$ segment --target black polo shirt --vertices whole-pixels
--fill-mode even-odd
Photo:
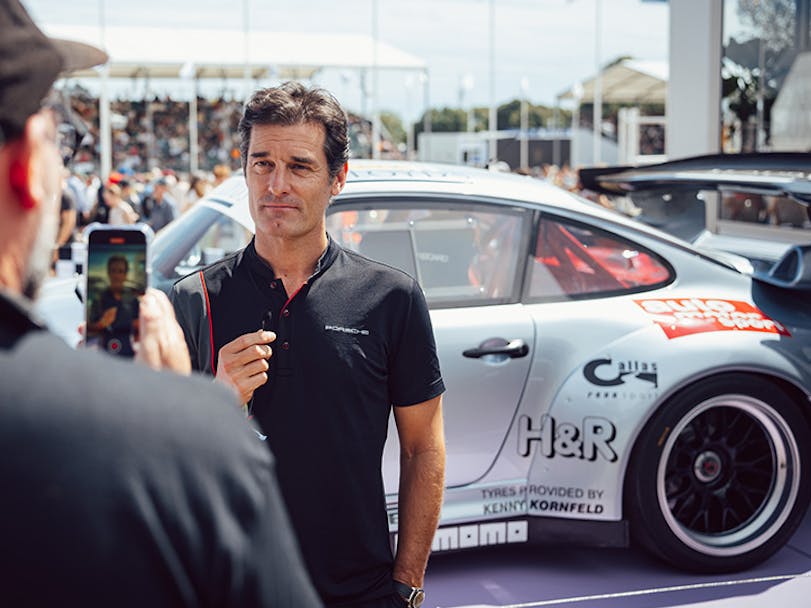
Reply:
[[[392,557],[389,542],[381,464],[391,406],[408,406],[426,401],[444,392],[427,305],[417,281],[401,271],[346,250],[330,239],[313,275],[296,293],[288,294],[270,266],[258,256],[253,241],[243,250],[175,284],[172,298],[196,368],[212,372],[216,367],[216,352],[235,338],[264,326],[276,333],[267,383],[255,391],[251,412],[268,436],[268,444],[277,458],[280,484],[311,575],[325,602],[333,605],[391,594]]]

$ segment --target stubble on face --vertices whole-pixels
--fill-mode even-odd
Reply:
[[[277,125],[256,125],[252,131],[246,167],[246,177],[249,193],[251,215],[256,225],[258,239],[267,238],[279,238],[290,240],[312,237],[323,238],[325,213],[333,194],[337,193],[335,186],[336,178],[330,177],[326,156],[323,148],[325,133],[322,125],[313,122],[287,126]]]

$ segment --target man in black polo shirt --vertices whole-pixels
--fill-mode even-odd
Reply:
[[[304,569],[275,481],[272,457],[239,412],[234,393],[203,378],[163,372],[96,352],[74,351],[35,321],[31,301],[48,271],[57,228],[63,150],[71,158],[79,138],[68,138],[72,125],[59,122],[53,107],[41,107],[50,87],[64,68],[89,68],[107,59],[103,52],[87,45],[50,40],[36,27],[17,0],[0,0],[0,484],[0,606],[99,606],[167,608],[200,606],[315,607],[321,605]],[[149,366],[190,373],[189,352],[164,294],[149,290],[140,306],[141,360]]]
[[[196,369],[207,370],[239,392],[249,414],[259,422],[277,459],[281,489],[314,582],[326,605],[348,607],[419,606],[423,596],[421,586],[441,504],[445,458],[441,409],[442,382],[428,310],[420,286],[407,274],[343,249],[326,234],[325,213],[332,197],[340,193],[346,181],[348,149],[346,114],[329,92],[288,83],[256,92],[246,105],[240,125],[242,159],[257,236],[245,249],[176,283],[172,296]],[[397,557],[391,557],[380,463],[392,405],[401,445]]]

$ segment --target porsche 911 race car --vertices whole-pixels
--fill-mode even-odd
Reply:
[[[679,568],[714,572],[745,569],[767,558],[787,542],[805,513],[811,492],[811,247],[794,246],[770,272],[757,274],[745,259],[696,247],[535,179],[459,167],[411,163],[351,161],[347,186],[328,209],[328,232],[343,246],[407,271],[419,280],[430,306],[446,390],[444,401],[447,454],[446,490],[440,525],[432,547],[435,552],[469,549],[488,545],[558,541],[625,547],[633,540]],[[248,243],[253,231],[244,179],[234,176],[159,234],[154,241],[152,270],[155,282],[165,289],[182,276]],[[48,286],[40,308],[57,331],[71,340],[82,310],[64,281]],[[391,425],[383,465],[392,537],[396,543],[398,460],[397,434]]]

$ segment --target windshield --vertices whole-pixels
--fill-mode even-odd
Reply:
[[[252,237],[252,232],[233,219],[207,206],[199,205],[192,208],[177,221],[171,224],[156,237],[153,243],[153,285],[167,292],[176,280],[222,258],[231,253],[244,247]]]

